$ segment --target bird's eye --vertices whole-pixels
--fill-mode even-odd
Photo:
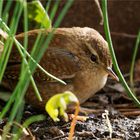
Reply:
[[[97,58],[93,53],[90,58],[92,60],[90,61],[96,62],[97,60]]]

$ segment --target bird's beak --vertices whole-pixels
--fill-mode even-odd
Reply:
[[[108,68],[106,69],[108,74],[112,77],[114,78],[112,79],[116,79],[114,80],[119,81],[119,78],[117,76],[110,67],[106,67]]]

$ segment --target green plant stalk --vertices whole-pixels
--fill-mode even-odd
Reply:
[[[25,80],[28,80],[26,79],[28,76],[29,72],[28,74],[28,69],[26,68],[27,69],[25,75],[26,77],[27,75],[27,77],[22,79],[21,80],[21,84],[20,82],[18,87],[17,85],[17,88],[15,90],[15,95],[14,92],[12,97],[14,97],[16,96],[16,100],[17,99],[14,104],[13,108],[10,115],[9,121],[12,122],[15,117],[15,114],[17,114],[17,109],[18,111],[21,102],[24,96],[26,89],[27,91],[27,89],[29,82],[29,78],[28,81],[26,84],[24,84]],[[8,129],[10,129],[10,126],[8,125],[9,123],[5,126],[9,128],[7,129],[6,129],[8,133]],[[11,101],[15,99],[14,98],[10,98],[12,99],[9,101],[13,102]],[[20,94],[17,93],[21,93],[21,97]],[[21,78],[23,77],[22,75]],[[6,132],[5,135],[6,137]],[[22,94],[23,92],[24,94]],[[22,89],[24,90],[21,90]]]
[[[37,67],[47,75],[50,77],[63,84],[66,85],[66,83],[62,80],[54,76],[46,71],[43,67],[39,65],[36,61],[24,48],[16,39],[14,36],[14,41],[17,47],[20,52],[21,53],[22,53],[21,49],[25,51],[26,53],[26,54]],[[24,56],[23,55],[23,57],[24,57]],[[26,61],[27,61],[27,60],[26,59]]]
[[[12,21],[11,28],[14,28],[14,30],[13,31],[16,32],[15,28],[16,29],[18,23],[19,16],[22,13],[19,11],[19,9],[21,10],[22,8],[19,8],[19,6],[16,6],[16,10],[15,10],[16,12],[15,11],[13,17],[14,20],[16,19],[16,22],[14,22]],[[11,99],[10,102],[7,103],[6,107],[5,107],[5,109],[3,109],[3,111],[1,113],[0,116],[2,117],[4,113],[5,114],[10,107],[11,103],[14,101],[15,95],[13,94],[10,99]],[[13,36],[11,35],[12,34],[12,31],[11,30],[9,30],[9,34],[10,34],[10,36]],[[10,38],[9,41],[11,41],[10,43],[11,43],[11,46],[12,46],[12,42],[13,40],[11,41],[11,37],[9,37]],[[1,23],[2,23],[2,20],[0,19]],[[17,15],[17,13],[19,14]],[[6,61],[4,61],[5,63]],[[15,17],[16,16],[16,18]],[[17,23],[15,24],[15,23]],[[17,17],[18,17],[18,18]],[[17,18],[17,19],[16,18]],[[7,54],[8,55],[8,54]],[[4,60],[5,60],[5,59]]]
[[[38,53],[40,49],[40,47],[38,47],[38,51],[37,49],[37,45],[38,46],[42,46],[40,45],[45,38],[44,39],[41,35],[41,31],[38,35],[37,39],[36,40],[35,44],[31,53],[31,56],[26,50],[26,54],[38,67],[39,68],[47,75],[50,77],[63,84],[66,85],[66,83],[62,80],[54,76],[49,73],[38,64],[33,58],[34,57],[30,57],[33,56],[34,53],[34,56],[38,56]],[[23,50],[25,49],[20,45]],[[39,40],[41,42],[39,45]],[[48,6],[47,4],[47,8],[48,10]],[[19,42],[18,44],[20,44]],[[36,53],[35,51],[36,49]]]
[[[134,72],[134,68],[136,57],[138,50],[138,49],[140,42],[140,31],[139,31],[137,36],[136,43],[134,48],[133,57],[132,55],[132,60],[130,68],[130,85],[133,90],[134,87],[134,82],[133,78]]]
[[[6,41],[6,42],[4,46],[4,50],[0,59],[0,82],[1,82],[4,72],[6,68],[7,63],[9,58],[10,53],[12,48],[13,40],[10,39],[12,38],[8,38]],[[9,36],[14,35],[16,32],[17,27],[20,16],[22,11],[22,6],[21,8],[22,4],[21,6],[18,2],[15,7],[14,14],[13,12],[13,17],[11,21],[10,26],[11,29],[9,33]],[[2,21],[0,18],[0,22],[2,23]],[[15,20],[16,18],[16,22]]]
[[[50,19],[52,22],[53,24],[53,20],[56,14],[56,12],[58,8],[58,6],[60,2],[60,0],[57,0],[53,7],[51,11],[50,18]]]
[[[9,37],[4,45],[4,49],[0,58],[0,83],[1,83],[5,69],[7,64],[10,53],[12,48],[13,41],[12,39],[11,41]]]
[[[17,133],[15,137],[14,136],[13,140],[19,140],[20,137],[22,133],[23,129],[30,127],[28,126],[35,122],[40,121],[42,121],[46,119],[46,116],[44,115],[36,115],[34,116],[33,116],[29,118],[26,120],[25,121],[22,126],[22,129],[20,128]]]
[[[2,54],[2,56],[6,55],[6,57],[1,58],[0,61],[0,81],[2,80],[3,74],[5,70],[5,68],[7,64],[10,53],[12,48],[13,40],[12,38],[11,40],[11,36],[15,34],[17,27],[20,15],[21,15],[22,10],[21,6],[23,6],[18,4],[20,3],[16,4],[13,15],[12,20],[10,26],[11,30],[8,32],[9,36],[7,39],[4,48],[5,46],[4,51]],[[4,23],[0,17],[0,24],[3,25]],[[2,114],[4,113],[1,113],[6,111],[4,108],[0,114],[0,117]],[[7,54],[4,53],[7,52]],[[7,44],[8,42],[8,46]],[[8,49],[8,53],[7,51]],[[1,120],[1,116],[0,118]],[[7,107],[7,104],[6,105]]]
[[[40,46],[40,44],[38,43],[43,42],[41,41],[45,39],[42,37],[41,30],[38,34],[37,38],[34,40],[36,40],[34,44],[34,48],[33,46],[31,53],[31,55],[32,57],[34,53],[35,56],[35,52],[37,52],[36,55],[38,55],[38,51],[40,50],[37,50],[37,46]],[[47,13],[50,7],[51,0],[48,0],[48,2],[46,6],[46,11]],[[40,29],[44,27],[43,26],[41,23]],[[39,47],[39,49],[40,49],[40,48]]]
[[[50,7],[50,5],[52,1],[50,0],[48,0],[47,2],[46,9],[47,14],[48,12],[48,11]]]
[[[47,72],[33,59],[32,60],[33,62],[37,64],[37,65],[43,72],[56,80],[61,82],[62,84],[62,81],[64,85],[66,83],[64,82],[61,80],[60,80]],[[22,57],[24,58],[24,57],[21,50],[20,49],[21,47],[24,51],[24,49],[20,43],[14,38],[16,37],[13,37],[16,45],[17,45],[19,51]],[[35,90],[38,91],[38,90],[35,84],[33,83],[35,83],[32,76],[30,74],[31,81],[33,85]],[[10,101],[8,105],[7,103],[7,106],[6,109],[7,107],[6,111],[8,109],[13,101],[13,98],[17,97],[15,96],[17,95],[11,97],[11,101]],[[39,93],[37,92],[35,92],[37,97],[41,102],[42,100],[42,99]],[[2,118],[3,116],[7,111],[2,112],[4,111],[2,111],[1,116]],[[30,57],[31,57],[28,53],[27,51],[27,55]],[[26,62],[27,65],[27,63],[26,58],[24,61]]]
[[[23,73],[17,86],[16,87],[16,88],[13,94],[17,95],[16,94],[16,91],[17,93],[18,89],[22,89],[21,93],[20,94],[19,100],[16,100],[13,107],[11,111],[12,113],[11,115],[10,113],[9,121],[12,122],[15,117],[15,116],[17,112],[18,106],[19,108],[20,103],[24,96],[28,86],[29,82],[28,72],[29,71],[25,70],[25,73]],[[67,3],[61,13],[60,16],[63,17],[68,9],[72,3],[74,1],[71,1],[67,2]],[[49,42],[50,42],[52,36],[51,32],[47,39],[47,42],[46,40],[44,47],[45,45],[47,49],[47,47]],[[35,69],[36,68],[34,64],[33,66],[31,62],[31,65],[29,65],[31,71],[33,74],[33,72]],[[58,24],[59,22],[58,26],[59,25],[62,19],[61,17],[61,20],[57,20],[59,21]],[[26,80],[26,84],[25,82]]]
[[[15,121],[20,124],[21,122],[21,121],[23,114],[24,110],[25,100],[22,100],[22,101],[19,107],[16,117]],[[12,133],[16,133],[18,129],[16,128],[18,127],[13,126]]]
[[[39,46],[41,44],[40,42],[42,42],[42,40],[44,40],[44,38],[41,36],[41,31],[38,34],[37,38],[36,39],[35,43],[34,43],[34,46],[31,53],[31,56],[35,55],[36,52],[38,52],[39,50],[37,50],[37,46]],[[48,0],[48,2],[46,6],[46,10],[48,12],[49,8],[50,8],[51,0]],[[40,30],[43,27],[43,25],[40,26]],[[40,44],[39,44],[40,43]],[[37,50],[37,51],[36,50]]]
[[[10,108],[12,103],[14,102],[16,95],[17,94],[12,94],[10,97],[9,101],[8,101],[3,109],[0,113],[0,121],[2,119]],[[17,93],[17,90],[16,92],[17,89],[15,89],[15,93]]]
[[[119,79],[127,92],[128,96],[132,98],[135,103],[140,107],[140,103],[138,99],[136,97],[132,92],[128,85],[127,84],[119,68],[115,54],[113,47],[113,46],[110,33],[109,25],[108,21],[107,6],[107,0],[102,0],[102,8],[104,20],[104,28],[106,37],[109,47],[112,58],[113,64],[116,72],[119,78]]]
[[[7,140],[7,135],[10,130],[10,129],[12,125],[11,121],[10,123],[9,121],[4,127],[1,140]]]
[[[3,7],[2,9],[3,5],[3,0],[0,0],[0,18],[2,15],[2,11]]]
[[[11,0],[7,0],[9,1],[6,1],[6,6],[4,8],[4,12],[3,10],[2,17],[3,21],[7,24],[7,23],[9,16],[9,12],[11,5],[12,1]],[[0,15],[0,17],[1,17],[1,16]]]
[[[11,40],[10,38],[9,43],[13,43],[10,41],[14,41],[16,45],[18,50],[24,61],[24,65],[25,63],[28,67],[28,63],[22,51],[22,49],[25,53],[26,51],[26,55],[28,53],[22,45],[17,41],[15,37],[11,35]],[[35,90],[36,95],[40,102],[41,100],[42,102],[42,99],[38,91],[37,87],[31,74],[29,75],[31,79],[31,82]],[[10,30],[7,26],[7,25],[3,23],[5,22],[2,22],[7,31],[10,32]],[[42,67],[38,64],[39,66],[39,68],[40,66],[42,70],[43,69],[45,71]],[[31,73],[29,68],[28,71],[30,73]],[[29,53],[28,55],[30,56]],[[46,73],[48,72],[44,72]],[[10,54],[10,51],[9,52]]]
[[[16,95],[16,101],[15,99],[14,104],[9,117],[9,120],[11,123],[14,119],[17,113],[18,109],[20,105],[20,104],[24,98],[26,91],[28,87],[30,81],[29,78],[27,78],[26,76],[25,78],[20,80],[18,83],[18,86],[17,84],[15,91],[17,92],[12,93]],[[27,71],[27,76],[29,77],[29,73]],[[26,80],[26,84],[25,82]],[[22,92],[21,90],[22,88]]]
[[[29,57],[34,64],[36,64],[37,67],[47,75],[50,77],[63,84],[66,85],[66,83],[62,80],[56,77],[49,73],[41,66],[35,61],[37,60],[34,60],[32,56],[28,53],[20,43],[14,38],[14,40],[19,50],[20,49],[21,49],[25,51],[27,56]]]
[[[47,75],[60,82],[64,84],[66,84],[66,83],[56,77],[52,75],[46,71],[44,71],[46,70],[42,68],[30,55],[24,48],[16,39],[16,38],[11,36],[13,39],[22,57],[24,58],[24,56],[21,50],[21,49],[25,51],[28,57],[30,57],[33,62]],[[2,116],[0,118],[4,116],[3,115],[8,111],[6,111],[13,101],[13,97],[14,99],[16,95],[11,97],[11,102],[10,100],[9,104],[7,104],[6,110],[3,110],[0,116]],[[4,22],[3,23],[1,18],[0,20],[1,22],[6,29],[8,33],[9,31],[10,33],[10,30]],[[41,96],[39,95],[36,96],[40,99],[38,100],[41,100]],[[31,75],[31,80],[34,85],[34,82],[32,77]],[[25,63],[27,63],[27,61],[25,58]]]
[[[27,8],[27,4],[26,0],[24,0],[23,4],[24,20],[24,30],[25,34],[24,39],[24,49],[27,50],[28,42],[28,33],[27,35],[28,27],[28,15],[27,17],[28,13]],[[22,100],[18,109],[18,110],[15,120],[16,122],[20,123],[22,118],[24,109],[25,102],[26,101]],[[42,101],[42,99],[35,84],[35,82],[32,76],[33,75],[30,75],[31,81],[32,84],[35,91],[35,93],[37,97],[39,100],[40,101]],[[28,62],[26,60],[26,53],[23,49],[23,53],[24,57],[22,57],[21,71],[24,71],[24,67],[27,67],[25,66],[29,64],[24,62]],[[13,133],[17,132],[17,127],[14,126],[12,130]],[[16,96],[15,99],[16,101]]]
[[[10,115],[9,121],[12,122],[14,118],[16,113],[17,113],[17,110],[20,104],[21,100],[22,100],[24,95],[29,83],[28,81],[28,72],[24,73],[27,75],[22,75],[24,76],[20,77],[24,79],[20,79],[20,81],[17,86],[9,101],[11,102],[8,102],[9,107],[11,106],[9,105],[13,102],[14,98],[17,94],[19,90],[20,89],[24,89],[21,91],[21,95],[23,95],[19,98],[20,100],[15,101],[15,103],[13,108],[11,112],[13,113],[11,114]],[[1,115],[1,117],[4,116],[7,111],[5,109]],[[24,85],[24,80],[27,80],[27,81]],[[8,108],[8,106],[5,107]],[[27,76],[27,77],[23,77],[26,76]],[[60,23],[60,20],[59,21]]]
[[[61,14],[60,14],[58,19],[57,20],[54,25],[54,29],[52,31],[49,35],[44,44],[45,44],[43,48],[41,49],[39,55],[38,56],[39,57],[35,59],[38,63],[39,61],[43,55],[48,46],[48,45],[50,41],[47,40],[51,40],[49,39],[53,37],[53,33],[55,30],[55,28],[57,28],[61,22],[63,18],[65,15],[65,14],[73,2],[73,0],[69,0],[65,6],[62,10]],[[35,51],[34,53],[34,54],[33,54],[31,53],[33,58],[37,57],[35,56],[37,55],[33,55],[35,54],[36,54]],[[38,50],[37,50],[37,53],[40,51]],[[30,59],[29,62],[31,62]]]
[[[20,53],[22,53],[22,51],[25,51],[26,52],[26,54],[38,66],[39,69],[41,69],[45,74],[52,78],[56,80],[63,84],[66,85],[66,83],[60,79],[47,72],[44,68],[39,65],[31,56],[19,42],[16,40],[16,38],[12,36],[11,36],[13,39],[19,51],[20,50]],[[7,26],[6,24],[4,24],[4,22],[2,21],[2,19],[0,19],[0,21],[3,25],[6,28],[7,32],[10,32],[10,29]],[[21,50],[22,49],[22,51]],[[11,41],[11,40],[10,40]],[[10,42],[11,43],[11,42]]]
[[[25,51],[24,49],[23,51],[24,56],[26,59],[26,51],[25,50],[27,50],[28,46],[28,33],[27,35],[28,27],[28,12],[27,5],[27,1],[26,0],[23,2],[24,12],[24,34],[25,32],[24,41],[24,46],[23,44]],[[24,60],[22,60],[22,70],[24,69],[25,63],[24,65]],[[23,58],[22,57],[22,59],[23,59]]]
[[[35,93],[39,101],[42,101],[41,95],[40,95],[32,75],[28,63],[21,49],[21,46],[19,47],[18,45],[21,45],[16,40],[14,36],[15,43],[16,43],[18,50],[21,56],[22,56],[24,63],[26,65],[29,75],[31,82],[35,91]],[[25,70],[25,67],[22,69],[23,72]],[[24,49],[24,51],[27,51]],[[18,44],[18,45],[17,44]]]
[[[26,58],[26,54],[27,56],[26,52],[28,45],[28,32],[27,34],[28,28],[28,14],[27,1],[26,0],[23,2],[24,10],[24,34],[25,32],[24,41],[24,46],[23,53],[24,57],[22,57],[22,62],[21,71],[24,71],[24,68],[26,65],[24,61],[25,61],[24,58]],[[39,92],[33,77],[32,78],[32,74],[30,77],[31,79],[31,83],[34,89],[36,97],[37,97],[39,101],[42,101],[42,98]],[[28,63],[27,64],[28,66]]]
[[[28,14],[27,1],[26,0],[23,2],[24,10],[24,34],[25,32],[24,41],[24,49],[23,50],[24,54],[24,58],[22,58],[23,60],[22,61],[22,68],[21,66],[22,70],[20,71],[24,71],[24,68],[26,65],[24,61],[26,61],[23,59],[27,57],[25,56],[27,55],[26,52],[28,45],[28,32],[27,34],[28,28]],[[35,82],[32,76],[30,77],[31,79],[31,83],[34,89],[36,96],[39,100],[40,101],[42,101],[42,98],[39,92]]]
[[[31,56],[37,61],[35,62],[39,62],[41,58],[46,50],[50,41],[53,36],[53,32],[55,31],[55,28],[52,32],[52,34],[51,32],[45,42],[44,41],[45,38],[42,36],[41,35],[41,31],[39,34],[34,45],[33,49],[31,53]],[[63,9],[60,15],[59,16],[59,17],[56,22],[55,25],[56,23],[56,29],[62,20],[69,7],[70,7],[73,1],[74,0],[70,0],[70,2],[69,0]],[[29,64],[32,63],[31,58],[29,60]],[[42,48],[41,50],[39,46],[45,46],[43,47]],[[60,3],[55,3],[58,4]],[[41,40],[39,39],[41,38]],[[32,66],[31,68],[33,68]],[[40,43],[39,41],[40,40]],[[42,44],[44,45],[41,45]],[[39,55],[36,55],[37,54]]]

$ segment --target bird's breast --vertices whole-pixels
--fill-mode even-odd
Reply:
[[[75,87],[74,86],[75,90],[75,93],[76,95],[79,99],[80,103],[83,103],[84,102],[91,97],[98,91],[103,88],[106,83],[107,79],[107,75],[108,76],[105,72],[98,70],[90,71],[90,70],[88,71],[87,69],[87,71],[79,73],[79,75],[77,75],[77,79],[76,77],[74,83]]]

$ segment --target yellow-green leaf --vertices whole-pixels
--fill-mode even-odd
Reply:
[[[79,102],[77,98],[72,92],[68,91],[66,91],[66,92],[58,94],[54,95],[56,96],[51,97],[49,101],[46,104],[45,108],[48,113],[53,120],[55,121],[59,121],[58,115],[59,117],[59,115],[64,117],[67,122],[68,117],[66,112],[64,111],[67,109],[67,105],[71,103],[77,103]]]
[[[28,17],[30,21],[29,23],[34,24],[35,24],[35,25],[40,27],[41,24],[43,27],[49,29],[47,28],[51,28],[51,21],[47,13],[44,8],[40,2],[41,1],[31,1],[33,2],[29,2],[27,5],[28,9]],[[31,26],[30,24],[29,26]]]

